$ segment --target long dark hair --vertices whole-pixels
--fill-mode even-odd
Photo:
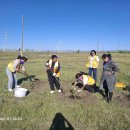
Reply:
[[[51,59],[58,58],[57,55],[53,55],[52,54]]]
[[[21,59],[25,61],[25,63],[28,59],[28,58],[24,56],[18,55],[17,59]]]
[[[90,75],[88,73],[81,71],[75,75],[75,77],[77,80],[80,76],[85,75]]]
[[[91,57],[93,52],[94,53],[95,53],[96,56],[96,51],[94,50],[93,49],[90,53]]]
[[[83,75],[81,73],[77,73],[75,76],[76,80],[77,79],[81,76]]]
[[[107,56],[110,61],[112,58],[111,54],[103,54],[102,57],[102,59],[105,59]]]

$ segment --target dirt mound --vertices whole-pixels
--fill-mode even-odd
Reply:
[[[66,89],[65,91],[65,95],[64,93],[58,93],[58,91],[56,96],[58,100],[63,100],[61,101],[65,100],[64,101],[66,100],[68,102],[72,102],[79,101],[87,104],[91,104],[96,103],[97,99],[95,95],[94,94],[89,92],[85,90],[82,92],[77,92],[75,98],[70,91],[68,90],[70,89]],[[50,91],[50,87],[47,81],[45,81],[47,82],[38,80],[34,82],[33,82],[31,86],[31,89],[36,91],[40,93],[42,90],[42,92],[44,91],[48,91],[48,92]]]
[[[48,87],[48,82],[38,80],[34,82],[33,82],[31,86],[31,89],[34,89],[36,91],[41,91],[48,90],[49,86]]]
[[[97,99],[95,95],[92,93],[88,92],[84,90],[85,91],[77,93],[75,97],[69,92],[65,92],[65,94],[61,93],[62,94],[58,94],[57,98],[59,99],[57,100],[66,100],[70,102],[72,102],[79,101],[87,104],[91,104],[96,103]]]
[[[122,106],[130,107],[130,95],[124,93],[120,93],[120,94],[114,97],[114,101],[118,104]]]

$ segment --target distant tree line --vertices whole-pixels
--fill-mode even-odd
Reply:
[[[78,53],[76,54],[81,53],[85,52],[84,53],[86,52],[90,52],[92,50],[89,50],[83,51],[79,49],[75,50],[58,50],[60,51],[52,50],[41,50],[29,49],[25,49],[24,52],[38,52],[51,53]],[[110,53],[130,53],[130,50],[108,50],[104,51],[97,51],[100,53],[107,53],[105,52]],[[3,49],[5,50],[1,49],[0,48],[0,52],[17,52],[21,50],[20,48],[18,49]]]

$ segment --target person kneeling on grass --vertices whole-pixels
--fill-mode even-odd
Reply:
[[[59,82],[60,70],[60,64],[58,60],[58,57],[56,55],[52,55],[51,57],[52,58],[48,60],[45,65],[47,67],[46,71],[47,69],[47,73],[50,86],[51,90],[50,94],[51,93],[54,93],[55,87],[54,89],[54,84],[58,90],[59,94],[61,91]]]
[[[9,63],[6,69],[6,73],[8,78],[8,91],[13,91],[13,84],[15,89],[16,86],[17,88],[17,78],[16,73],[18,73],[16,72],[21,73],[27,76],[29,75],[27,73],[24,66],[23,65],[28,59],[26,57],[22,56],[17,56],[19,57],[15,60]]]
[[[86,90],[90,92],[94,92],[94,88],[93,88],[95,85],[95,80],[90,76],[86,73],[82,72],[79,72],[81,73],[77,73],[75,76],[76,80],[76,82],[71,84],[74,84],[72,85],[79,86],[77,87],[81,89],[77,90],[79,92],[83,91],[81,90]]]

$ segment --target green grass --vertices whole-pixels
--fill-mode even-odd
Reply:
[[[39,53],[30,53],[24,54],[28,56],[29,60],[26,64],[26,68],[31,75],[36,75],[44,83],[42,87],[38,87],[31,89],[32,82],[26,81],[22,82],[21,86],[26,88],[31,91],[28,96],[24,98],[18,98],[14,97],[13,93],[9,93],[7,90],[7,77],[5,73],[5,70],[8,63],[13,60],[17,57],[18,53],[0,53],[0,69],[1,73],[0,78],[0,121],[0,130],[49,130],[56,114],[56,113],[60,112],[71,124],[75,130],[126,130],[130,129],[130,110],[129,106],[124,105],[120,104],[115,101],[111,103],[106,103],[106,101],[102,100],[102,96],[98,93],[92,94],[95,95],[91,97],[96,98],[96,102],[93,102],[94,98],[91,103],[83,102],[80,100],[72,100],[66,97],[62,97],[61,100],[57,92],[51,95],[49,92],[50,90],[47,80],[44,63],[50,58],[51,54]],[[87,72],[87,68],[85,66],[87,60],[88,54],[84,53],[78,54],[57,54],[60,60],[61,64],[61,82],[63,85],[65,91],[68,92],[72,88],[71,84],[74,80],[75,73],[82,70]],[[130,65],[129,67],[130,61],[130,54],[113,54],[113,59],[119,64],[120,68],[120,72],[117,73],[117,81],[127,83],[125,84],[130,85]],[[98,86],[101,75],[102,67],[102,61],[98,71]],[[123,90],[117,88],[113,96],[121,95]],[[25,76],[18,74],[18,79],[19,79]],[[124,92],[125,94],[129,95],[129,92]],[[6,117],[10,117],[9,121]]]

